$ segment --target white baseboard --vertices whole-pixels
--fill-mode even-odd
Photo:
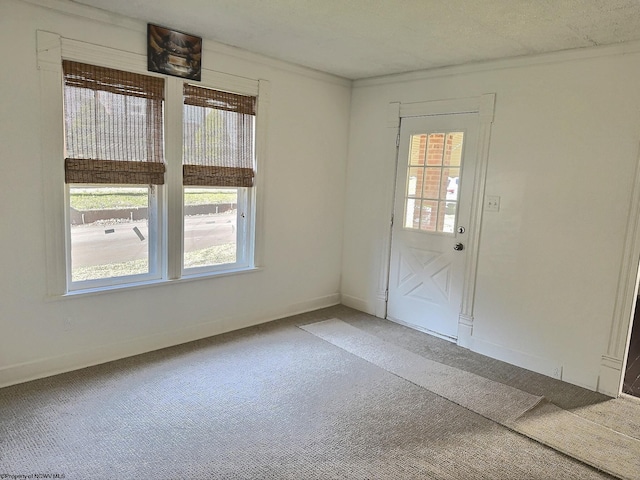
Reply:
[[[341,303],[346,306],[371,315],[375,315],[375,307],[370,304],[364,300],[350,295],[342,294],[341,297]]]
[[[469,344],[468,348],[473,351],[501,361],[557,379],[562,380],[562,365],[544,358],[517,351],[479,339],[470,335],[464,342]]]
[[[60,356],[45,358],[4,367],[0,368],[0,388],[92,366],[193,341],[228,332],[272,321],[278,319],[339,304],[341,299],[339,293],[320,297],[284,307],[276,311],[266,312],[261,312],[253,316],[220,318],[213,321],[122,342],[84,349]]]
[[[340,304],[341,302],[341,295],[338,293],[329,295],[290,305],[280,311],[274,312],[270,315],[270,319],[268,321],[308,312]]]

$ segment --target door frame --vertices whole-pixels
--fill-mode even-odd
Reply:
[[[640,272],[640,151],[637,160],[630,207],[628,213],[627,226],[625,234],[624,247],[613,314],[606,351],[601,357],[600,369],[597,388],[598,392],[614,397],[620,396],[622,390],[628,354],[629,345],[635,309],[640,307],[640,302],[636,305],[639,290]]]
[[[393,218],[393,208],[395,196],[400,128],[401,118],[459,114],[478,114],[478,155],[474,172],[465,172],[473,175],[473,188],[471,194],[471,212],[468,230],[469,235],[465,247],[468,251],[464,274],[462,304],[458,322],[458,332],[457,345],[469,348],[473,331],[474,305],[480,235],[490,141],[491,127],[494,121],[495,101],[495,93],[457,99],[449,99],[407,103],[395,102],[388,103],[387,116],[387,129],[394,129],[396,133],[393,151],[394,170],[396,174],[393,179],[394,185],[391,194],[390,218]],[[376,316],[386,319],[391,253],[392,225],[390,221],[383,242],[383,253],[376,306]]]

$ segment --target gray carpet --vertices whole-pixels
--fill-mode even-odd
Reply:
[[[506,384],[527,380],[531,390],[545,389],[565,402],[586,408],[601,400],[596,394],[546,381],[540,376],[492,360],[480,367],[483,358],[423,335],[419,346],[413,332],[343,307],[334,307],[257,327],[58,376],[0,389],[0,475],[63,474],[66,479],[405,479],[606,479],[612,477],[517,433],[295,327],[337,316],[355,326],[399,341],[405,331],[405,347],[425,348],[425,358],[440,352],[443,363],[455,364],[474,360],[476,370],[486,368],[492,375],[509,379]],[[535,396],[546,392],[528,391]]]
[[[557,450],[598,468],[624,480],[637,480],[640,476],[640,444],[639,440],[583,418],[548,402],[542,402],[513,422],[510,427]]]
[[[300,327],[303,329],[365,360],[472,411],[503,425],[509,424],[542,401],[543,397],[532,395],[523,391],[441,363],[426,359],[405,349],[367,333],[340,320],[335,318]]]
[[[640,475],[640,440],[584,418],[550,403],[542,397],[535,396],[501,383],[493,381],[472,373],[429,360],[335,318],[300,327],[305,330],[367,361],[487,418],[565,453],[588,464],[626,480],[636,480]],[[602,444],[609,447],[603,450]]]

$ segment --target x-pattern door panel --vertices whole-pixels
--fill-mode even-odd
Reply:
[[[399,263],[397,283],[398,294],[436,304],[443,301],[449,301],[451,292],[451,263],[443,253],[415,248],[407,248],[399,252]]]

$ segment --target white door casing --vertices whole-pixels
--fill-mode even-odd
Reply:
[[[606,352],[601,356],[601,360],[597,391],[616,398],[621,394],[628,358],[629,346],[635,311],[640,305],[637,301],[640,290],[640,267],[638,261],[640,257],[640,153],[637,160],[630,208],[628,214],[627,227],[624,244],[624,251],[618,281],[616,299]]]
[[[476,273],[477,267],[484,192],[489,152],[490,136],[495,110],[495,94],[485,94],[475,97],[408,103],[391,102],[388,107],[387,127],[399,132],[401,119],[413,117],[471,113],[476,115],[478,130],[478,137],[476,147],[477,157],[472,168],[467,164],[465,171],[466,178],[472,177],[472,189],[464,194],[470,202],[470,214],[465,236],[465,261],[457,343],[464,347],[470,348],[473,326],[473,317]],[[391,249],[391,228],[383,239],[383,259],[380,275],[379,306],[376,307],[376,316],[390,318],[394,315],[388,316],[389,276]],[[394,160],[396,161],[397,152],[394,148]]]
[[[467,252],[464,248],[468,233],[478,141],[478,114],[458,114],[410,117],[402,119],[400,134],[389,277],[387,318],[451,340],[457,340],[459,316],[461,312]]]

